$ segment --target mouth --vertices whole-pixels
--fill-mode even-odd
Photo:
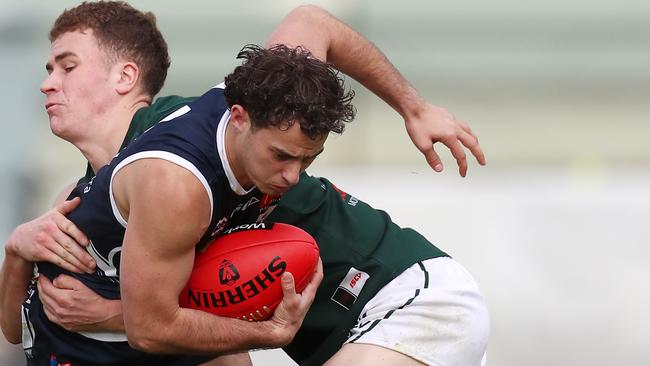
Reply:
[[[48,113],[49,113],[52,108],[57,106],[60,105],[59,103],[49,102],[45,104],[45,108]]]
[[[274,191],[283,193],[287,191],[289,188],[289,186],[285,186],[271,185],[271,189]]]

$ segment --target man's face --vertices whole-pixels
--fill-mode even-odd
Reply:
[[[240,181],[244,186],[254,185],[264,193],[272,195],[280,195],[298,182],[299,176],[323,150],[323,146],[326,139],[326,135],[314,140],[302,133],[299,123],[295,123],[289,127],[283,126],[273,126],[266,128],[254,129],[248,128],[243,134],[240,140],[239,156],[235,158],[244,172],[246,178]]]
[[[49,75],[43,82],[40,89],[46,96],[45,107],[49,116],[51,129],[54,134],[73,143],[77,140],[91,134],[94,128],[93,121],[100,120],[107,112],[116,95],[112,83],[110,70],[105,53],[100,49],[91,29],[83,32],[78,31],[65,33],[52,42],[50,54],[46,66]]]

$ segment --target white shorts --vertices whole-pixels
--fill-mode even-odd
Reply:
[[[445,366],[455,365],[470,366],[484,365],[484,358],[490,331],[490,320],[486,305],[473,278],[459,263],[449,257],[441,257],[427,260],[413,265],[381,289],[365,306],[346,343],[360,343],[376,345],[402,353],[428,365]]]

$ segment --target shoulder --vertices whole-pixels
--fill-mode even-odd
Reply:
[[[186,105],[191,103],[197,99],[197,97],[183,97],[175,95],[168,96],[157,98],[152,105],[137,110],[132,122],[143,125],[144,124],[151,126],[158,122],[173,112]]]

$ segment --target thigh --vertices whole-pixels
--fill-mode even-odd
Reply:
[[[489,334],[489,317],[485,303],[474,280],[464,268],[451,258],[435,258],[415,264],[397,277],[377,293],[366,305],[362,311],[357,324],[350,332],[346,345],[372,345],[405,355],[422,363],[442,366],[453,365],[480,366],[485,351]],[[351,353],[342,349],[340,352]]]
[[[424,364],[402,353],[386,348],[372,344],[354,343],[352,344],[348,343],[343,346],[332,358],[325,363],[325,366],[343,366],[347,365],[362,366],[396,365],[403,366],[422,366]]]

